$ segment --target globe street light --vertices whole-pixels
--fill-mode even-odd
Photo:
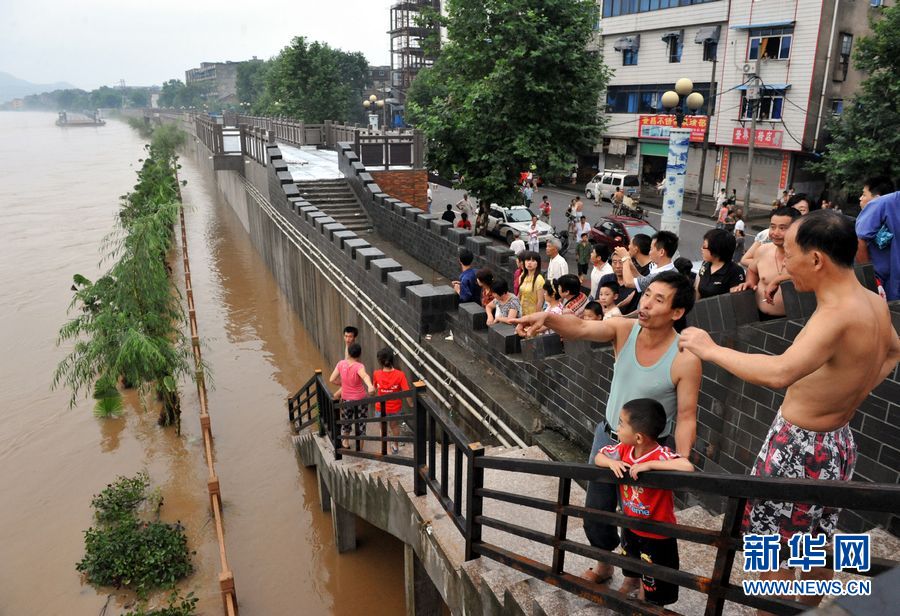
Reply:
[[[703,96],[698,92],[693,92],[693,82],[687,78],[681,78],[676,82],[674,91],[668,91],[664,93],[661,100],[663,107],[675,114],[676,126],[670,129],[666,175],[660,229],[678,234],[682,215],[685,179],[690,141],[691,129],[682,128],[685,106],[694,112],[701,108],[704,102]]]
[[[377,109],[383,109],[383,114],[386,113],[385,102],[383,99],[378,99],[376,95],[372,93],[369,98],[363,101],[363,107],[370,112],[368,116],[370,128],[374,131],[378,131],[378,118]],[[386,117],[384,117],[384,124],[386,127]]]

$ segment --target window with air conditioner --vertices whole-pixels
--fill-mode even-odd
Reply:
[[[741,119],[746,120],[752,120],[754,111],[756,111],[758,120],[763,121],[781,121],[784,104],[784,97],[782,92],[775,93],[765,94],[754,102],[746,98],[746,94],[742,94],[741,107]]]
[[[790,58],[793,32],[793,26],[789,27],[757,28],[749,30],[748,60],[758,60],[762,59],[777,60],[785,60]]]

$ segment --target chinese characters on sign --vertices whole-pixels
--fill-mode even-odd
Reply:
[[[638,137],[644,139],[650,139],[669,140],[669,129],[676,126],[676,119],[674,115],[640,115],[639,120],[639,130]],[[708,117],[699,115],[685,115],[681,127],[691,130],[690,142],[703,142],[705,132],[708,125]]]
[[[720,165],[720,181],[722,184],[726,183],[728,174],[729,160],[730,153],[728,147],[723,148],[722,157]]]
[[[837,572],[852,569],[859,573],[869,571],[871,564],[871,555],[870,536],[863,534],[835,534],[832,548],[833,556],[832,569]],[[743,536],[744,572],[758,572],[777,571],[780,566],[780,535],[764,535],[748,534]],[[808,533],[796,533],[788,540],[789,556],[784,563],[789,567],[795,567],[807,572],[814,568],[827,566],[826,535],[812,535]]]
[[[790,153],[784,152],[782,158],[781,171],[779,185],[779,189],[786,189],[787,187],[790,161]]]
[[[757,129],[754,146],[758,147],[781,148],[783,139],[783,131],[766,129]],[[734,145],[749,145],[750,135],[750,128],[745,128],[737,127],[733,129],[733,138],[732,140]]]

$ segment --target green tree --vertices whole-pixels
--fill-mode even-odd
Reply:
[[[593,34],[594,3],[589,0],[547,0],[538,4],[527,0],[448,0],[445,21],[448,39],[433,67],[421,72],[411,88],[407,100],[411,120],[423,130],[428,140],[428,164],[446,178],[458,173],[464,177],[464,186],[483,203],[478,223],[482,223],[489,202],[508,203],[514,199],[519,173],[534,166],[546,177],[566,173],[574,155],[595,145],[603,124],[597,100],[610,75],[599,53],[587,49]]]
[[[173,79],[164,83],[161,89],[159,100],[159,106],[169,108],[201,108],[208,104],[208,89],[196,84],[185,85],[181,80]]]
[[[853,192],[859,191],[865,178],[873,175],[900,176],[900,132],[896,129],[900,124],[900,108],[897,103],[900,96],[900,5],[895,4],[880,11],[881,18],[873,23],[873,34],[859,40],[853,59],[855,66],[867,74],[857,95],[844,106],[843,114],[832,119],[827,126],[832,139],[826,146],[822,159],[807,166],[810,170],[824,174],[830,186],[835,190]]]
[[[265,75],[266,91],[263,103],[257,110],[261,113],[284,116],[311,123],[320,123],[328,119],[343,122],[361,121],[363,117],[362,101],[368,67],[365,57],[360,53],[348,53],[318,42],[309,43],[302,37],[296,37],[289,46],[285,47],[273,61]]]
[[[265,96],[266,84],[266,73],[270,67],[271,63],[267,61],[257,59],[240,63],[237,68],[236,83],[237,96],[240,103],[251,103],[251,109],[256,107]]]

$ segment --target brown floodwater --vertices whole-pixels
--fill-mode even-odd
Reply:
[[[96,420],[87,399],[68,409],[68,391],[50,388],[53,370],[67,349],[55,346],[56,331],[65,320],[73,273],[94,277],[102,270],[98,251],[104,236],[112,230],[119,197],[132,187],[144,143],[128,126],[112,120],[102,128],[57,128],[48,113],[0,113],[0,273],[4,282],[0,328],[0,548],[0,614],[95,615],[109,602],[108,616],[120,613],[133,599],[125,593],[86,585],[74,568],[83,551],[83,532],[91,523],[90,498],[114,478],[147,469],[165,497],[162,519],[182,521],[190,538],[196,572],[181,586],[201,598],[199,613],[211,615],[223,613],[217,588],[218,554],[206,493],[206,477],[195,392],[190,384],[184,387],[182,437],[155,425],[156,412],[144,409],[133,393],[121,419]],[[182,171],[193,286],[203,352],[215,382],[209,396],[217,466],[223,497],[227,548],[242,615],[321,614],[397,614],[403,611],[402,545],[374,527],[360,523],[358,552],[338,556],[334,547],[329,517],[318,506],[314,472],[299,467],[290,442],[284,399],[323,361],[230,209],[218,199],[214,184],[185,156]]]

